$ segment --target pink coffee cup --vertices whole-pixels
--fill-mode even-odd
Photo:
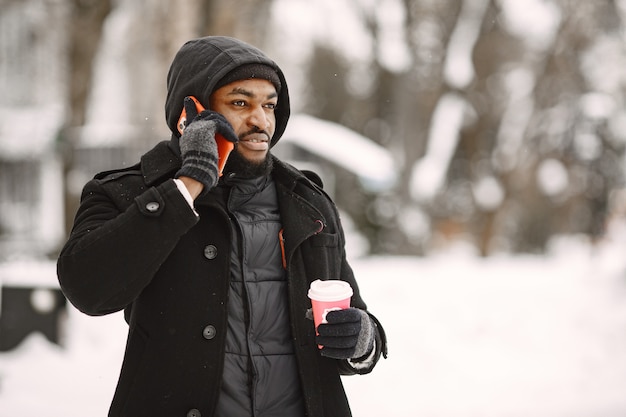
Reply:
[[[318,279],[312,282],[307,296],[311,299],[315,328],[317,329],[318,325],[322,323],[326,323],[326,314],[331,311],[345,309],[350,307],[350,302],[353,291],[347,282],[339,280],[325,280],[323,281]]]

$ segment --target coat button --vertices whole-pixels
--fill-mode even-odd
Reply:
[[[201,417],[201,412],[197,409],[191,409],[187,412],[186,417]]]
[[[204,255],[207,259],[211,260],[216,258],[217,254],[217,248],[215,245],[209,244],[211,245],[207,245],[204,249]]]
[[[216,335],[216,328],[212,325],[207,325],[203,330],[203,337],[208,340],[209,340],[213,339]]]
[[[159,209],[160,206],[158,202],[154,202],[154,201],[146,204],[146,209],[150,212],[154,213],[155,212]]]

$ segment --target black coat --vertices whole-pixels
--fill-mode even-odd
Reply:
[[[101,174],[85,186],[72,233],[58,260],[58,277],[65,294],[78,309],[90,315],[102,315],[125,309],[130,329],[124,361],[110,416],[185,416],[191,410],[199,411],[203,417],[212,415],[221,380],[227,319],[226,308],[229,280],[229,258],[231,243],[231,228],[228,215],[210,193],[194,202],[200,217],[195,215],[171,179],[181,162],[164,141],[143,157],[140,164],[125,170]],[[284,236],[285,257],[288,276],[292,331],[307,410],[308,417],[338,417],[351,415],[339,374],[357,373],[346,362],[321,357],[315,343],[313,322],[305,316],[310,306],[307,292],[310,282],[319,278],[339,278],[349,282],[354,290],[352,306],[366,310],[351,269],[345,258],[343,233],[335,206],[325,193],[302,173],[275,159],[273,175],[276,183]],[[376,357],[373,365],[357,372],[368,374],[386,347],[384,333],[379,325]]]

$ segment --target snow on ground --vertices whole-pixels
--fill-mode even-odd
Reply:
[[[464,252],[451,251],[425,258],[366,258],[352,262],[370,308],[385,325],[389,340],[389,359],[381,361],[373,374],[343,378],[356,417],[392,416],[463,417],[623,417],[626,413],[626,265],[623,243],[610,242],[593,248],[586,245],[564,244],[546,257],[498,257],[480,260]],[[120,314],[97,318],[87,317],[71,309],[67,319],[67,332],[63,348],[52,344],[36,333],[13,351],[0,354],[0,417],[66,417],[105,416],[114,389],[125,342],[125,325]]]
[[[602,271],[599,259],[591,259],[587,253],[575,253],[561,259],[523,258],[506,258],[484,261],[451,257],[446,255],[421,261],[406,259],[369,259],[357,265],[359,272],[366,273],[361,285],[373,312],[379,315],[387,330],[390,350],[388,360],[381,362],[372,375],[345,379],[355,416],[501,417],[626,416],[626,280],[622,270]]]

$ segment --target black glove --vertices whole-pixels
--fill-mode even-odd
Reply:
[[[336,359],[355,359],[363,357],[370,353],[374,345],[375,333],[374,325],[365,311],[355,308],[350,308],[341,310],[331,311],[327,313],[326,318],[327,323],[320,324],[317,329],[318,335],[315,340],[318,344],[323,346],[320,351],[321,355]]]
[[[201,182],[204,186],[204,193],[216,185],[218,181],[218,152],[215,137],[216,133],[220,134],[226,139],[232,142],[237,142],[238,138],[232,127],[223,115],[210,110],[205,110],[197,114],[194,101],[187,97],[184,102],[185,109],[187,116],[187,122],[179,141],[182,160],[182,166],[176,174],[175,178],[186,176]]]

